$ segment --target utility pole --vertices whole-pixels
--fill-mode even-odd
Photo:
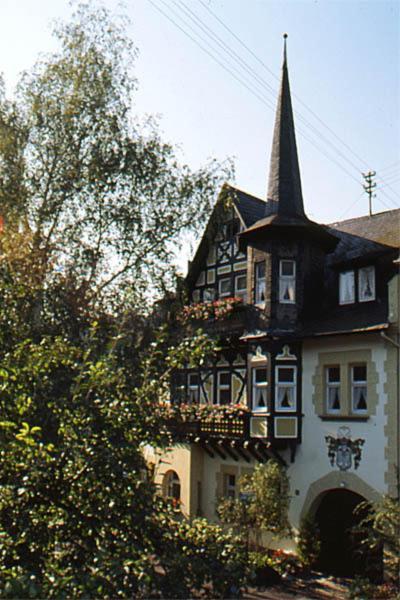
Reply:
[[[376,188],[376,182],[371,181],[376,174],[376,172],[374,171],[370,171],[367,173],[362,173],[363,178],[367,182],[363,186],[366,193],[368,194],[369,198],[369,215],[372,216],[372,197],[374,197],[377,195],[373,193],[373,189]]]

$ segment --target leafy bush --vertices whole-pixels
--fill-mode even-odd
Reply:
[[[297,548],[297,554],[303,566],[307,568],[311,568],[314,567],[319,557],[321,546],[320,534],[319,529],[314,520],[309,515],[301,520]]]

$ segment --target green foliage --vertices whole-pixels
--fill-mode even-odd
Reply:
[[[218,507],[218,515],[223,522],[236,525],[244,531],[246,536],[249,528],[266,531],[276,536],[290,535],[290,527],[288,519],[289,497],[289,481],[285,470],[278,462],[271,460],[264,464],[260,464],[256,466],[252,474],[243,476],[240,481],[240,494],[247,494],[247,501],[236,499],[222,499]]]
[[[158,420],[160,400],[167,400],[169,375],[189,357],[199,365],[216,345],[200,331],[188,340],[172,343],[169,329],[162,329],[156,340],[153,331],[163,310],[173,314],[173,301],[158,304],[150,320],[148,300],[174,282],[173,249],[185,232],[199,226],[209,209],[220,175],[213,164],[195,173],[177,163],[173,148],[163,143],[153,122],[142,126],[133,121],[131,95],[136,85],[131,69],[135,53],[122,23],[114,23],[105,10],[79,6],[71,22],[56,29],[60,51],[41,59],[21,81],[15,102],[8,101],[0,88],[0,214],[5,222],[0,242],[0,598],[70,598],[187,597],[199,593],[207,583],[215,596],[226,596],[231,586],[240,584],[243,573],[242,557],[231,535],[204,523],[180,523],[172,509],[157,497],[142,454],[146,444],[161,445],[169,441]]]
[[[310,568],[314,567],[319,557],[321,548],[320,532],[318,527],[313,519],[309,515],[301,520],[299,530],[297,549],[297,554],[301,562],[306,568]]]
[[[400,564],[400,508],[399,501],[385,495],[381,501],[373,504],[372,506],[368,503],[363,503],[358,506],[356,510],[363,517],[360,524],[357,528],[365,537],[363,544],[372,550],[383,548],[385,576],[389,578],[393,583],[399,584]]]
[[[144,308],[150,296],[172,288],[175,283],[174,253],[187,232],[198,230],[208,215],[223,174],[215,160],[194,173],[185,165],[179,165],[173,146],[162,142],[154,119],[139,124],[132,110],[132,99],[137,86],[133,71],[136,51],[127,33],[125,20],[111,19],[106,9],[79,4],[70,22],[56,26],[54,33],[59,43],[59,51],[41,58],[30,72],[25,73],[20,82],[15,100],[9,102],[0,87],[0,214],[4,217],[7,228],[23,228],[31,243],[31,250],[39,256],[47,284],[92,304],[119,305],[128,298]]]

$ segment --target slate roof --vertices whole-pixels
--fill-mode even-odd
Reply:
[[[331,264],[347,262],[359,258],[367,259],[400,248],[400,208],[388,211],[331,224],[328,229],[340,239],[339,243],[329,260]]]
[[[299,165],[289,81],[286,56],[286,37],[284,47],[284,57],[282,71],[281,85],[277,105],[270,162],[270,166],[267,199],[276,202],[277,211],[280,216],[305,218]]]
[[[229,188],[233,201],[244,222],[245,226],[249,227],[264,217],[271,209],[271,208],[267,202],[257,197],[247,193],[233,186],[225,184]]]

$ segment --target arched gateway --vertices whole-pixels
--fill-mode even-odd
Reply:
[[[363,534],[357,529],[361,519],[365,516],[365,511],[356,508],[366,500],[361,495],[346,489],[330,489],[322,494],[315,513],[315,521],[320,531],[321,549],[317,568],[323,572],[338,576],[352,577],[356,575],[367,576],[374,580],[379,580],[382,576],[382,551],[368,551],[363,544],[364,538]]]

